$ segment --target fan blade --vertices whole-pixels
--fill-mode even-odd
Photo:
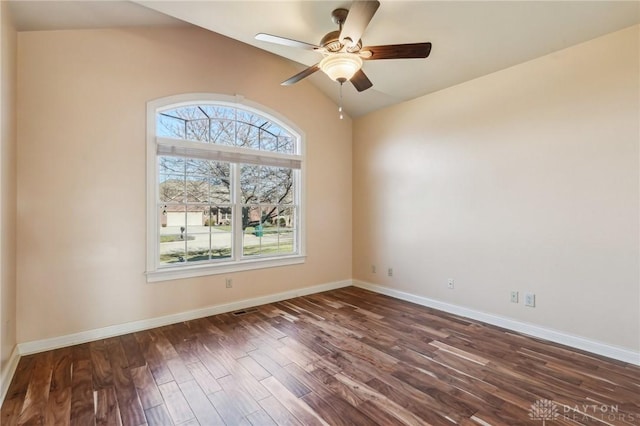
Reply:
[[[361,38],[366,28],[380,5],[379,1],[375,0],[369,0],[361,1],[355,0],[352,4],[339,37],[340,42],[348,47],[355,46]]]
[[[357,90],[359,92],[369,89],[373,84],[360,68],[354,75],[350,80],[353,85]]]
[[[316,72],[320,69],[319,64],[314,64],[316,65],[311,66],[281,83],[281,85],[286,86],[292,85]]]
[[[394,45],[372,46],[363,47],[361,50],[362,58],[366,60],[392,59],[415,58],[426,58],[429,56],[431,49],[431,43],[428,42],[424,43],[418,43]],[[365,56],[367,51],[372,53],[369,57]]]
[[[292,47],[300,48],[308,50],[312,50],[320,47],[318,46],[304,42],[273,35],[262,33],[258,33],[255,37],[256,40]]]

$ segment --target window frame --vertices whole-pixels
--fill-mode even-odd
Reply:
[[[240,95],[232,96],[208,93],[190,93],[166,97],[147,102],[146,180],[147,188],[147,214],[146,274],[147,282],[152,282],[221,274],[305,263],[306,257],[305,194],[305,154],[304,133],[286,118],[267,107],[245,99]],[[295,137],[298,148],[298,154],[276,154],[260,150],[260,155],[266,157],[276,157],[301,162],[296,184],[297,213],[298,217],[297,241],[298,251],[293,255],[259,256],[248,258],[242,256],[242,244],[238,246],[238,241],[242,242],[243,235],[241,224],[242,214],[233,214],[234,226],[232,236],[235,250],[240,250],[240,255],[229,260],[218,260],[214,262],[198,263],[173,267],[165,265],[161,266],[160,259],[159,234],[160,224],[157,210],[159,197],[158,164],[158,156],[171,154],[158,152],[158,147],[167,142],[167,138],[156,136],[156,118],[158,113],[165,110],[193,105],[202,105],[211,104],[236,108],[260,115],[282,127]],[[223,153],[232,151],[237,152],[234,148],[221,145],[215,148]],[[176,138],[176,145],[190,145],[191,142]],[[239,200],[232,200],[232,209],[242,204]],[[230,164],[232,169],[239,169],[241,161]],[[239,179],[239,171],[235,177]],[[202,142],[192,142],[198,144]]]

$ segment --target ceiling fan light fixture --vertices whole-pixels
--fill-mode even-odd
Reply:
[[[342,53],[335,53],[325,57],[319,64],[320,69],[332,79],[332,80],[343,83],[351,79],[356,72],[362,67],[363,61],[357,54],[340,52]]]

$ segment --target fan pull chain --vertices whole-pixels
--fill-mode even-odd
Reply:
[[[342,120],[344,116],[343,115],[343,108],[342,104],[343,100],[343,96],[342,92],[343,82],[340,82],[339,95],[339,106],[338,110],[339,114],[339,118]]]

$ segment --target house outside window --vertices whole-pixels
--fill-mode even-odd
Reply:
[[[293,125],[273,111],[239,97],[205,94],[190,94],[171,97],[149,102],[147,106],[147,176],[148,186],[147,209],[147,281],[156,281],[295,264],[304,262],[303,191],[303,140],[301,132]]]

